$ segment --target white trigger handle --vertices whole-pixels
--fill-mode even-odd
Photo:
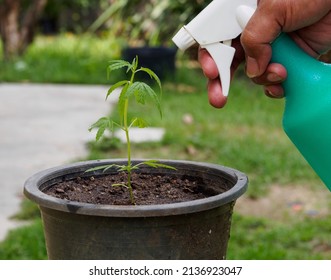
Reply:
[[[227,97],[229,92],[230,83],[231,77],[231,66],[235,52],[235,48],[231,47],[231,40],[228,41],[230,42],[218,43],[214,43],[205,45],[201,45],[201,47],[206,49],[209,53],[215,62],[216,63],[219,74],[220,81],[222,86],[222,92],[225,97]]]

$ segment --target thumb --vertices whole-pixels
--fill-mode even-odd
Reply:
[[[271,59],[272,51],[270,44],[277,37],[281,31],[281,26],[277,17],[277,13],[274,11],[268,11],[263,5],[258,7],[256,11],[251,18],[248,23],[241,36],[241,43],[245,52],[246,58],[246,72],[248,77],[252,78],[260,76],[265,72],[269,63]]]

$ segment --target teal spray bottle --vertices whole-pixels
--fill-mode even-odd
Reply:
[[[287,34],[281,33],[275,41],[271,42],[272,50],[272,62],[276,62],[285,66],[288,75],[283,84],[285,95],[285,107],[283,117],[283,128],[290,139],[331,192],[331,64],[327,64],[312,58],[293,42]],[[213,58],[217,65],[224,95],[227,96],[230,84],[230,68],[236,50],[231,45],[231,40],[239,36],[257,7],[256,0],[214,0],[188,24],[182,27],[174,37],[173,41],[181,50],[185,50],[196,43],[207,50]]]

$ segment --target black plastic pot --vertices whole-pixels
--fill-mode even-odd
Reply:
[[[27,197],[39,205],[42,216],[47,250],[49,259],[129,259],[133,260],[144,259],[225,259],[230,231],[232,212],[236,199],[244,193],[247,187],[248,179],[244,174],[236,170],[218,165],[204,163],[184,161],[160,161],[166,164],[176,167],[177,170],[161,169],[142,167],[139,172],[164,174],[170,172],[177,176],[195,176],[199,177],[204,188],[210,188],[209,183],[212,179],[220,184],[215,190],[220,194],[207,198],[186,202],[159,205],[127,206],[98,205],[67,201],[44,194],[42,190],[60,181],[86,176],[85,170],[101,165],[113,163],[120,164],[125,164],[125,160],[103,160],[101,161],[90,161],[72,164],[54,168],[38,173],[27,180],[24,187],[24,192]],[[93,176],[102,176],[102,172],[98,171]],[[110,169],[107,174],[116,172]]]
[[[149,68],[155,72],[161,80],[167,76],[174,74],[176,68],[175,65],[175,59],[177,50],[176,48],[162,47],[152,47],[147,46],[143,47],[131,47],[125,48],[122,52],[122,56],[124,60],[131,61],[137,56],[139,60],[139,65]],[[145,74],[145,78],[149,78],[149,76]]]

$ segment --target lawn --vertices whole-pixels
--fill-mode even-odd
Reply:
[[[104,84],[108,82],[106,72],[107,62],[113,58],[120,56],[122,43],[118,40],[113,40],[106,37],[102,38],[86,34],[78,37],[70,33],[66,33],[58,36],[37,37],[33,44],[22,58],[15,59],[12,63],[7,63],[2,60],[0,55],[0,82],[7,82],[62,83],[97,84]]]
[[[164,139],[158,143],[135,144],[132,148],[133,157],[170,158],[212,162],[236,168],[246,173],[250,180],[249,189],[245,197],[245,203],[265,202],[258,214],[248,211],[242,211],[240,207],[235,211],[228,254],[228,259],[331,259],[331,241],[329,236],[331,231],[330,209],[331,203],[330,199],[307,206],[314,197],[326,197],[330,194],[285,135],[281,125],[284,100],[273,100],[264,96],[261,88],[253,84],[240,72],[232,84],[227,106],[220,110],[212,108],[208,103],[204,78],[200,70],[192,65],[185,57],[178,56],[179,64],[175,77],[163,80],[163,94],[162,98],[163,116],[161,121],[157,111],[147,107],[142,111],[147,112],[146,118],[150,125],[165,128],[166,133]],[[105,38],[92,39],[88,37],[78,38],[74,36],[63,35],[55,38],[39,38],[22,59],[1,65],[0,81],[56,82],[71,83],[106,83],[106,71],[107,61],[120,55],[119,45]],[[0,243],[0,259],[42,259],[46,257],[40,219],[35,211],[35,206],[25,202],[23,213],[33,213],[28,217],[34,217],[32,225],[12,231],[4,242]],[[118,142],[107,139],[97,144],[89,143],[90,151],[89,159],[125,157],[125,150]],[[303,202],[286,195],[293,189],[305,195]],[[276,218],[268,212],[272,206],[280,204],[282,209]],[[302,208],[296,208],[292,202],[296,202]],[[275,199],[274,190],[279,190]],[[138,105],[133,110],[141,110]],[[50,73],[46,74],[47,69],[51,69]],[[115,46],[110,50],[107,46]]]

